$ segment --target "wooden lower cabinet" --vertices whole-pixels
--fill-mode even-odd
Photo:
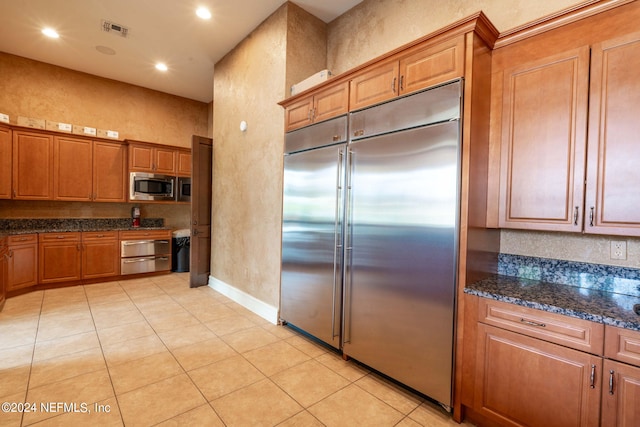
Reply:
[[[541,426],[545,427],[598,426],[600,414],[600,382],[603,358],[484,324],[478,324],[478,338],[474,408],[478,413],[504,426]]]
[[[26,234],[22,235],[9,236],[7,240],[8,246],[7,273],[7,292],[30,287],[36,285],[38,281],[38,238],[37,234]]]
[[[602,426],[620,426],[628,427],[640,425],[640,367],[631,366],[626,364],[610,360],[604,360],[604,381],[602,389]]]
[[[111,231],[107,232],[82,232],[82,279],[90,279],[120,275],[120,257],[118,235],[118,231]]]
[[[38,283],[43,284],[76,281],[81,279],[81,232],[65,232],[63,233],[44,233],[39,235],[39,256]]]

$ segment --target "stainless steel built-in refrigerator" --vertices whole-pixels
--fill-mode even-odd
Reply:
[[[345,354],[450,407],[452,398],[454,321],[459,212],[461,81],[448,84],[349,114],[349,139],[346,149],[344,187],[340,168],[343,145],[337,146],[321,167],[313,161],[308,168],[297,162],[294,169],[289,155],[285,160],[285,219],[283,235],[282,318],[325,341],[336,345],[339,291],[340,276],[345,280],[342,290],[342,337],[339,346]],[[329,318],[333,327],[330,340],[288,317],[295,311],[312,318]],[[327,189],[322,201],[315,197],[316,189],[293,191],[297,184],[308,180],[336,184],[333,190]],[[327,203],[322,218],[315,218],[316,208]],[[322,304],[315,296],[320,294],[332,303]],[[335,207],[327,208],[331,203],[328,195],[334,195]],[[345,202],[343,215],[339,203],[343,194]],[[344,252],[344,263],[340,262],[340,252]],[[328,166],[332,156],[334,167]]]
[[[283,209],[281,292],[280,318],[337,348],[340,348],[342,285],[342,238],[344,194],[343,190],[345,153],[347,136],[347,116],[337,118],[288,133],[285,142]]]

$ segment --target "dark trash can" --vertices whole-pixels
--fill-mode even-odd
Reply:
[[[181,230],[177,230],[172,233],[172,272],[189,272],[190,254],[190,229],[183,229]]]

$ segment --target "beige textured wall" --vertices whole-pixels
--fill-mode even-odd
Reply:
[[[330,23],[328,31],[328,68],[334,73],[342,73],[365,62],[479,11],[483,11],[498,30],[502,32],[582,2],[574,0],[480,0],[460,1],[422,0],[365,0]]]
[[[214,66],[214,151],[212,249],[211,275],[273,306],[279,306],[279,274],[283,131],[283,112],[276,102],[285,96],[287,7],[283,6],[257,28],[231,52]],[[240,132],[239,125],[243,119],[249,125],[245,132]]]
[[[18,116],[30,117],[118,131],[121,139],[132,139],[190,148],[192,135],[209,136],[208,104],[124,83],[119,82],[0,52],[0,79],[2,86],[0,93],[0,112],[10,115],[11,123],[15,124]]]

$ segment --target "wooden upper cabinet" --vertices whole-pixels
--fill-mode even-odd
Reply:
[[[92,168],[93,148],[91,140],[54,136],[54,172],[53,176],[54,188],[54,199],[58,200],[79,201],[90,201],[92,198]]]
[[[427,47],[418,50],[401,59],[399,66],[400,77],[399,88],[400,94],[404,94],[416,91],[440,83],[460,77],[464,76],[464,36],[458,36],[458,37]]]
[[[13,131],[13,175],[12,190],[14,199],[37,200],[53,200],[53,178],[54,158],[53,153],[54,149],[53,136],[48,134],[26,131]]]
[[[93,153],[92,200],[100,202],[126,202],[127,198],[127,184],[128,180],[127,171],[127,148],[124,144],[98,141],[93,141]]]
[[[175,175],[177,171],[177,157],[178,159],[177,149],[170,147],[166,147],[149,144],[142,144],[131,142],[129,144],[129,171],[136,171],[162,174]]]
[[[55,136],[54,141],[54,200],[81,201],[126,202],[126,147],[118,143],[95,141],[77,138]]]
[[[190,177],[191,175],[192,159],[191,150],[177,150],[177,176],[183,176]]]
[[[587,177],[585,232],[592,233],[640,236],[640,168],[638,164],[640,157],[640,80],[637,75],[640,68],[640,32],[592,46]]]
[[[349,110],[355,110],[393,98],[398,95],[398,86],[399,62],[396,60],[380,64],[354,77],[350,83],[350,93]]]
[[[159,173],[166,174],[170,174],[174,175],[177,171],[177,150],[170,148],[166,148],[156,147],[155,150],[155,154],[154,158],[155,166],[154,172]]]
[[[12,166],[12,131],[9,127],[0,126],[0,199],[11,199]]]
[[[349,97],[349,83],[345,81],[338,84],[329,86],[314,94],[299,100],[290,105],[286,106],[285,113],[285,129],[287,132],[293,130],[343,114],[348,113]]]
[[[313,117],[313,121],[316,122],[322,121],[347,113],[349,97],[348,99],[349,90],[348,83],[346,82],[333,86],[328,87],[314,95],[314,99],[313,106],[314,110]]]
[[[501,137],[501,173],[499,227],[581,232],[582,231],[587,115],[589,84],[589,47],[584,47],[550,57],[504,70]]]
[[[460,77],[464,76],[464,36],[460,35],[451,39],[435,43],[430,43],[412,48],[406,53],[368,69],[357,75],[351,80],[349,109],[354,110],[362,108],[422,89]]]

